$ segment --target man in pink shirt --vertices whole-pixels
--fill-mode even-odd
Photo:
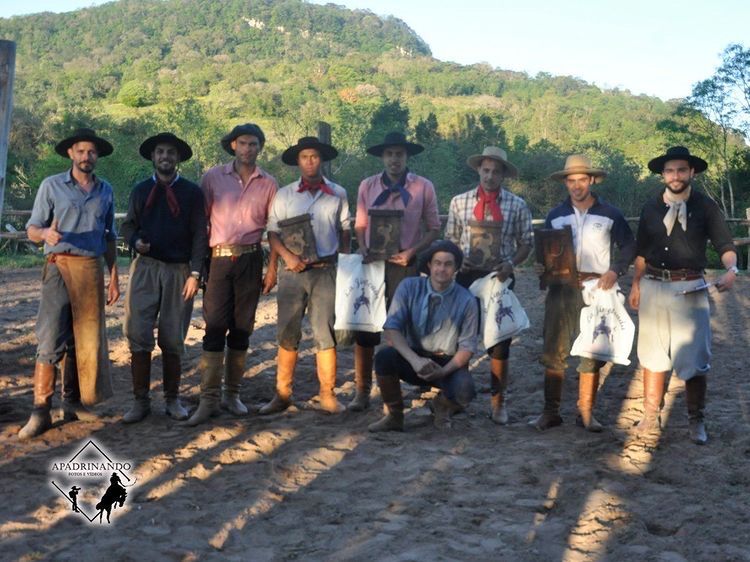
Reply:
[[[201,184],[205,197],[209,228],[209,243],[211,250],[211,265],[203,301],[204,316],[206,324],[201,362],[201,396],[199,406],[187,423],[191,425],[198,425],[217,413],[220,406],[237,416],[247,415],[247,409],[239,398],[240,383],[243,375],[250,334],[253,330],[256,311],[260,293],[267,294],[276,285],[277,267],[276,253],[272,250],[267,272],[263,278],[263,257],[261,239],[278,185],[275,179],[256,165],[256,161],[264,146],[265,136],[258,125],[247,123],[236,127],[221,140],[222,147],[235,158],[232,162],[212,168],[202,177]],[[224,372],[225,383],[220,403],[219,392]]]
[[[385,171],[363,180],[359,186],[356,212],[355,229],[360,253],[364,256],[365,264],[373,258],[368,255],[370,246],[370,210],[390,210],[403,212],[400,221],[400,251],[386,259],[386,299],[388,307],[401,279],[418,275],[415,256],[438,238],[441,226],[438,211],[435,189],[431,181],[409,171],[407,165],[408,157],[421,153],[425,147],[407,141],[403,133],[391,132],[386,135],[383,143],[368,148],[366,152],[383,160]],[[369,407],[374,347],[380,343],[380,333],[355,332],[355,375],[356,395],[347,408],[351,411],[362,411]]]

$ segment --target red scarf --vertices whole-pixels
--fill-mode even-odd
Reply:
[[[499,192],[486,192],[480,184],[477,193],[478,202],[474,209],[474,217],[479,221],[485,221],[485,216],[486,206],[489,206],[493,221],[498,222],[503,221],[503,216],[499,205],[497,199]]]
[[[308,183],[304,178],[302,178],[299,185],[298,192],[303,193],[301,192],[310,191],[314,195],[317,190],[321,190],[324,193],[330,195],[335,195],[334,191],[327,185],[323,179],[319,179],[318,183],[312,184]]]
[[[180,213],[180,207],[173,189],[174,180],[171,184],[167,185],[157,178],[157,179],[148,196],[145,206],[145,210],[148,211],[154,206],[160,189],[164,190],[169,209],[173,217],[178,217]]]

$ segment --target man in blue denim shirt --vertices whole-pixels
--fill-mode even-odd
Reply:
[[[65,420],[90,419],[93,415],[83,406],[94,404],[112,395],[104,320],[104,279],[102,261],[103,255],[110,273],[110,282],[107,293],[107,304],[115,304],[120,294],[115,255],[114,200],[112,187],[93,173],[97,159],[113,153],[112,145],[92,130],[79,129],[55,146],[57,154],[72,159],[72,168],[66,172],[46,178],[39,188],[27,229],[28,238],[35,243],[44,242],[44,252],[47,258],[43,273],[41,298],[36,330],[38,344],[34,380],[34,408],[30,419],[18,434],[20,440],[35,437],[51,427],[50,408],[55,386],[56,366],[66,354],[66,375],[63,382],[63,411]]]
[[[382,397],[388,413],[383,419],[369,426],[370,432],[403,431],[403,412],[404,406],[400,385],[400,379],[419,386],[432,386],[442,390],[432,403],[436,428],[450,427],[450,416],[464,409],[475,396],[475,388],[467,366],[475,348],[478,328],[478,310],[474,296],[466,289],[455,282],[455,274],[460,269],[463,258],[461,250],[452,242],[445,240],[434,241],[421,259],[430,276],[405,278],[397,287],[384,328],[384,334],[388,345],[375,355],[375,370]]]

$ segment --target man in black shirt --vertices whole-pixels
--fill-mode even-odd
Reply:
[[[166,413],[174,419],[185,420],[188,414],[178,398],[181,370],[181,357],[192,311],[193,299],[198,289],[202,266],[208,244],[204,198],[199,186],[181,177],[177,171],[178,164],[191,158],[192,150],[188,144],[171,133],[159,133],[143,142],[139,150],[141,156],[154,162],[154,175],[135,186],[130,197],[128,212],[121,229],[124,238],[138,254],[131,266],[125,305],[126,312],[124,330],[131,352],[131,366],[135,403],[122,419],[126,423],[138,422],[150,413],[149,391],[150,387],[151,353],[155,345],[153,331],[154,325],[158,325],[158,344],[162,352],[162,365]]]
[[[637,238],[637,253],[633,283],[628,303],[639,313],[638,358],[643,370],[644,390],[644,416],[638,425],[638,433],[658,430],[660,409],[668,374],[674,370],[679,378],[685,381],[687,405],[691,440],[697,444],[705,444],[707,440],[704,418],[706,376],[710,368],[710,312],[703,271],[707,265],[706,244],[710,240],[727,272],[716,280],[717,290],[722,291],[732,288],[737,272],[737,253],[729,230],[717,204],[705,195],[692,189],[691,182],[695,175],[707,170],[707,162],[689,153],[687,148],[678,146],[668,149],[666,153],[650,161],[648,166],[651,171],[662,175],[666,190],[645,204],[640,217]]]

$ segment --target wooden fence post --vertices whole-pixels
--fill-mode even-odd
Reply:
[[[321,121],[318,124],[318,139],[323,143],[331,145],[331,125],[325,122]],[[331,180],[331,162],[324,162],[322,166],[323,175]]]
[[[15,42],[7,40],[0,40],[0,215],[2,215],[4,204],[4,193],[6,181],[8,142],[10,130],[13,101],[13,89],[16,47]]]

